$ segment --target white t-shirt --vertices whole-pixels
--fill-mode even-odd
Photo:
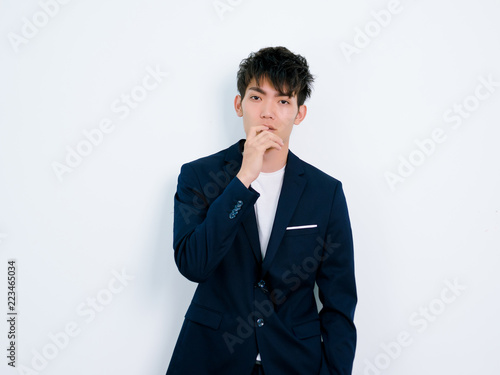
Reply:
[[[257,191],[260,195],[254,206],[258,229],[262,258],[264,260],[273,225],[284,176],[285,166],[276,171],[268,173],[261,172],[257,178],[251,184],[252,188]]]

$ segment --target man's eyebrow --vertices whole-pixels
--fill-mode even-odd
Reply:
[[[256,91],[264,95],[266,95],[266,92],[262,89],[259,87],[249,87],[248,90],[251,90]],[[283,92],[277,92],[275,95],[275,97],[286,97],[291,98],[291,96]]]
[[[248,90],[251,90],[256,91],[264,95],[266,95],[266,92],[262,89],[259,87],[249,87]]]

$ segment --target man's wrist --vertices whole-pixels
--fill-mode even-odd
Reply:
[[[246,186],[244,187],[249,188],[250,185],[253,180],[252,180],[244,175],[243,175],[239,173],[235,176]]]

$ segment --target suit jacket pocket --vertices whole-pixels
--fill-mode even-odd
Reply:
[[[216,311],[203,307],[203,306],[192,303],[185,314],[185,318],[196,323],[206,326],[215,330],[219,328],[222,318],[222,314]]]
[[[285,232],[285,236],[305,235],[317,233],[319,232],[319,228],[317,227],[309,227],[309,228],[289,229],[288,228]]]
[[[301,339],[305,339],[307,338],[316,336],[321,335],[321,330],[320,323],[319,319],[316,319],[308,322],[302,323],[293,327],[293,331],[297,338]]]

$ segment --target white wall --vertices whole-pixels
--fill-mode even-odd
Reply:
[[[1,304],[0,347],[7,348],[7,259],[17,260],[17,365],[26,366],[22,372],[9,368],[4,350],[0,364],[1,374],[164,375],[187,307],[195,286],[179,274],[173,261],[172,238],[173,197],[180,164],[227,147],[245,135],[232,107],[238,63],[251,52],[268,45],[283,45],[307,57],[317,81],[306,120],[292,132],[291,148],[297,155],[343,181],[354,230],[359,301],[356,316],[359,338],[354,375],[498,374],[500,237],[499,114],[500,93],[499,2],[494,0],[308,1],[221,0],[169,1],[38,1],[3,1],[0,6],[0,286]],[[54,173],[54,163],[65,164],[69,148],[89,153],[73,164],[72,172]],[[101,126],[108,131],[92,149],[85,149],[84,133]],[[138,102],[126,113],[120,95],[133,91]],[[426,143],[429,155],[422,154],[414,140],[436,139]],[[224,3],[230,9],[218,15],[213,3]],[[402,167],[400,156],[420,166]],[[455,104],[465,105],[460,116],[452,113]],[[52,344],[51,334],[58,336],[60,349]],[[394,190],[385,179],[390,171]],[[64,341],[64,329],[74,335]],[[489,89],[484,86],[483,80],[492,80]],[[373,36],[363,38],[363,29]]]

